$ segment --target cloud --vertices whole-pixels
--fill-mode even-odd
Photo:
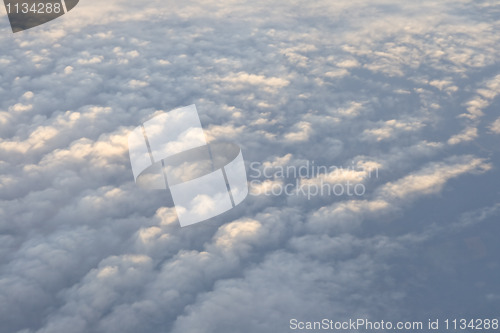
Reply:
[[[467,313],[480,317],[499,306],[497,282],[487,279],[497,273],[498,167],[497,144],[489,140],[488,132],[500,133],[494,112],[499,94],[497,12],[495,2],[455,1],[404,3],[390,0],[364,1],[239,1],[136,2],[111,0],[104,3],[86,1],[58,20],[13,36],[5,19],[0,25],[0,98],[0,332],[39,333],[78,332],[279,332],[288,330],[288,320],[347,319],[351,317],[419,320],[428,314]],[[309,164],[339,167],[319,175],[304,176],[300,184],[360,182],[366,191],[360,198],[341,196],[262,195],[266,191],[295,181],[272,176],[250,186],[253,195],[233,210],[194,227],[180,228],[171,196],[167,191],[145,191],[135,186],[128,155],[127,134],[155,114],[196,103],[208,141],[227,140],[240,144],[250,176],[266,168],[272,171]],[[476,244],[484,246],[480,265],[468,256]],[[250,168],[252,162],[258,162],[257,171]]]
[[[284,139],[288,141],[307,141],[309,138],[311,131],[312,131],[311,124],[307,122],[303,121],[298,123],[294,126],[297,130],[296,132],[292,132],[288,133],[284,136]]]
[[[500,134],[500,118],[496,120],[491,124],[490,129],[493,132],[497,134]]]
[[[462,174],[472,172],[484,172],[489,170],[493,167],[486,160],[472,157],[473,156],[464,156],[460,157],[455,157],[443,163],[438,163],[432,164],[416,173],[407,176],[394,182],[390,182],[384,185],[380,190],[381,197],[391,197],[403,200],[410,197],[436,193],[441,190],[443,186],[448,180],[456,177]]]
[[[382,123],[380,127],[373,129],[367,129],[361,134],[364,140],[374,140],[380,141],[388,139],[394,139],[399,133],[411,131],[417,131],[425,126],[420,121],[406,122],[399,121],[395,119],[391,119]]]
[[[469,127],[468,127],[461,133],[453,136],[448,140],[448,144],[453,145],[463,142],[467,142],[472,141],[478,137],[477,128]]]
[[[346,232],[358,230],[362,226],[362,222],[369,216],[386,216],[391,215],[420,197],[439,193],[448,181],[467,173],[483,173],[491,170],[492,165],[485,160],[476,158],[472,156],[457,156],[442,162],[432,163],[419,170],[392,182],[388,182],[375,189],[372,200],[350,200],[345,202],[335,203],[330,206],[324,206],[310,215],[310,228],[318,231],[326,228],[333,232]]]
[[[498,75],[493,78],[486,80],[481,84],[481,88],[477,89],[477,95],[466,103],[468,114],[462,114],[461,116],[471,119],[475,119],[480,117],[484,114],[483,110],[487,108],[492,102],[495,97],[500,94],[500,75]]]

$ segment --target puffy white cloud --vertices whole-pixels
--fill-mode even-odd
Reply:
[[[0,332],[45,333],[72,332],[286,332],[289,319],[315,320],[330,317],[404,318],[427,314],[429,310],[480,314],[487,298],[489,309],[498,307],[498,285],[482,276],[495,276],[498,267],[494,220],[498,218],[498,149],[488,141],[488,132],[500,133],[496,109],[499,91],[497,14],[495,2],[455,1],[404,3],[391,0],[363,1],[232,1],[138,2],[113,0],[100,3],[84,0],[70,13],[44,26],[12,35],[6,19],[0,25],[0,242]],[[358,182],[367,190],[362,197],[262,195],[296,180],[272,176],[250,186],[253,195],[233,210],[204,223],[181,229],[168,191],[143,191],[134,184],[127,149],[127,134],[154,114],[196,102],[207,140],[228,140],[239,143],[248,166],[257,161],[259,166],[247,174],[298,167],[314,161],[315,165],[340,168],[299,179],[300,184]],[[489,274],[470,276],[464,273],[479,269],[467,260],[468,238],[485,245],[483,258]],[[444,302],[439,282],[452,277],[468,301]],[[448,275],[456,269],[468,276]],[[476,280],[482,287],[470,287]]]
[[[500,134],[500,118],[499,118],[493,122],[490,126],[491,131],[497,134]]]
[[[291,132],[286,134],[284,137],[285,140],[293,142],[296,141],[307,141],[309,138],[312,131],[312,128],[310,123],[304,121],[297,123],[294,127],[298,130],[295,132]]]
[[[408,175],[403,178],[396,181],[387,183],[380,189],[380,195],[385,198],[390,197],[405,200],[409,197],[419,196],[427,194],[431,194],[439,192],[447,181],[464,173],[477,172],[485,172],[493,168],[486,160],[469,156],[463,156],[461,157],[455,157],[446,162],[434,163],[413,174]]]
[[[463,142],[465,142],[472,141],[478,137],[477,128],[469,127],[465,129],[465,130],[458,134],[453,136],[448,140],[448,144],[453,145]]]
[[[394,139],[401,133],[414,131],[418,131],[420,129],[425,126],[420,121],[408,122],[397,121],[396,119],[390,119],[392,120],[385,121],[380,127],[372,129],[366,129],[362,135],[365,140],[374,140],[380,141],[388,139]]]

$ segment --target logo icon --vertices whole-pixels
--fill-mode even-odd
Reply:
[[[4,0],[4,2],[12,29],[14,33],[26,30],[35,27],[53,20],[56,18],[65,14],[71,10],[78,4],[79,0]]]
[[[242,154],[240,147],[233,143],[221,142],[207,143],[195,104],[155,116],[134,129],[129,135],[128,139],[130,160],[135,181],[139,186],[149,189],[170,189],[181,227],[197,223],[219,215],[231,209],[243,201],[248,194],[248,189],[246,171]]]

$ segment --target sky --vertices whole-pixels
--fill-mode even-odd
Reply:
[[[394,1],[269,0],[179,1],[82,0],[71,12],[39,27],[13,34],[4,7],[0,11],[0,333],[105,333],[290,332],[290,319],[302,321],[366,319],[377,321],[423,321],[450,318],[500,318],[499,224],[500,210],[500,64],[498,58],[500,39],[500,2],[490,0]],[[127,135],[152,115],[195,103],[208,141],[232,141],[240,146],[246,163],[250,194],[238,207],[205,222],[181,228],[169,192],[143,189],[135,185],[128,154]],[[344,184],[347,180],[363,189],[362,195],[305,195],[301,192],[270,194],[266,191],[291,185]],[[280,177],[275,172],[313,165],[335,167],[322,174]]]

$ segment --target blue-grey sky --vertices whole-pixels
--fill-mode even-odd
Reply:
[[[403,2],[392,0],[361,1],[260,1],[105,1],[83,0],[71,12],[44,25],[13,35],[3,6],[0,14],[0,333],[108,333],[289,332],[289,319],[305,320],[364,318],[385,321],[500,317],[500,272],[498,235],[500,231],[500,62],[500,5],[497,1],[457,0]],[[207,140],[233,141],[241,146],[249,177],[258,170],[300,167],[308,163],[341,168],[345,170],[297,180],[302,184],[362,183],[365,192],[359,196],[264,195],[265,189],[295,183],[295,179],[269,178],[250,185],[251,194],[239,207],[208,221],[181,229],[168,192],[143,190],[135,186],[127,150],[127,134],[155,113],[196,103]]]

